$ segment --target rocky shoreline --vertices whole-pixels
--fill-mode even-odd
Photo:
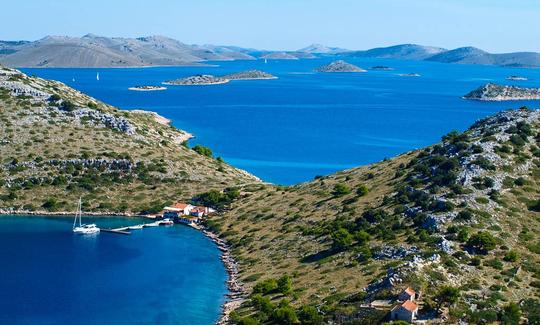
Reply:
[[[227,299],[226,301],[222,306],[222,310],[220,318],[216,323],[216,325],[223,325],[228,324],[231,312],[239,307],[245,300],[244,293],[244,289],[239,279],[239,275],[238,266],[231,253],[230,252],[230,248],[226,241],[222,239],[216,234],[212,232],[205,227],[200,225],[196,225],[192,224],[191,226],[195,229],[199,230],[217,245],[218,249],[222,252],[221,259],[229,276],[229,278],[226,283],[230,293],[226,295]]]
[[[528,88],[495,84],[489,83],[478,88],[463,96],[464,99],[484,101],[503,101],[526,100],[540,100],[540,88]]]

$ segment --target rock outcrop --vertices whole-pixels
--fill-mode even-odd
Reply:
[[[331,73],[344,72],[365,72],[367,71],[355,65],[349,63],[342,60],[338,60],[338,61],[331,62],[330,64],[324,65],[320,67],[315,70],[317,72]]]

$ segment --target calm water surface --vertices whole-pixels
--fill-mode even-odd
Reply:
[[[227,275],[219,257],[220,253],[214,244],[199,232],[184,226],[156,227],[135,231],[130,236],[102,233],[96,236],[74,235],[71,231],[72,219],[64,217],[47,218],[40,217],[0,216],[0,258],[2,262],[0,269],[0,324],[212,324],[219,316],[221,304],[227,291],[225,283]],[[142,222],[138,220],[119,218],[86,218],[85,222],[95,222],[100,227],[116,227]]]
[[[211,147],[217,156],[270,182],[289,184],[310,180],[315,176],[373,162],[434,143],[451,130],[463,130],[476,120],[501,110],[522,105],[538,106],[538,102],[502,103],[485,103],[461,100],[461,96],[484,83],[493,82],[532,86],[540,86],[540,69],[517,69],[475,65],[464,65],[378,59],[346,59],[364,68],[379,65],[394,67],[395,71],[373,71],[357,74],[313,74],[313,69],[333,59],[285,61],[252,61],[216,62],[220,67],[186,67],[107,69],[22,69],[27,73],[58,80],[113,105],[128,109],[141,108],[155,111],[173,120],[174,125],[197,135],[192,144],[198,143]],[[278,80],[256,81],[237,81],[217,86],[170,86],[168,90],[160,92],[132,92],[127,87],[144,84],[158,85],[165,80],[201,73],[219,75],[248,69],[260,69],[278,76]],[[505,81],[508,75],[520,75],[528,77],[529,81]],[[399,73],[421,73],[419,78],[398,76]],[[96,72],[100,72],[100,81],[96,80]]]

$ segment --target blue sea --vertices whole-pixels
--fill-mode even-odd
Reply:
[[[349,74],[331,74],[313,73],[314,68],[329,62],[335,58],[308,60],[241,61],[225,62],[211,62],[217,67],[178,67],[87,69],[22,69],[29,74],[61,81],[103,101],[125,109],[150,109],[172,120],[175,126],[188,131],[197,137],[189,143],[206,145],[232,165],[247,170],[266,181],[282,184],[291,184],[311,180],[317,175],[323,175],[347,168],[372,163],[417,148],[432,144],[449,131],[465,129],[478,119],[502,110],[526,105],[537,107],[540,102],[502,102],[488,103],[462,100],[460,96],[488,82],[540,87],[540,70],[505,68],[493,66],[446,64],[429,62],[382,59],[346,59],[366,69],[378,65],[390,66],[396,70]],[[129,92],[128,87],[138,85],[159,85],[162,81],[198,74],[221,75],[249,69],[260,69],[278,76],[277,80],[234,81],[228,84],[209,86],[169,86],[168,90],[157,92]],[[506,76],[517,75],[528,77],[529,81],[506,81]],[[401,73],[418,73],[422,77],[400,77]],[[100,81],[95,79],[99,71]]]
[[[186,226],[156,227],[133,231],[131,236],[103,233],[95,236],[75,235],[71,231],[72,219],[67,217],[48,217],[0,216],[0,258],[2,262],[0,269],[0,324],[213,324],[219,317],[221,304],[227,291],[225,283],[227,276],[219,257],[220,253],[215,244],[199,232]],[[137,219],[117,218],[85,218],[84,222],[94,222],[100,227],[117,227],[143,222]]]

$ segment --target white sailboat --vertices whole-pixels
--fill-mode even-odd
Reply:
[[[265,57],[264,63],[266,64],[267,63],[267,59]]]
[[[83,200],[79,199],[78,204],[78,206],[73,225],[73,232],[77,234],[92,234],[99,233],[100,229],[94,224],[82,224],[82,201]],[[78,224],[77,226],[77,222],[78,220]]]
[[[96,75],[96,80],[99,81],[100,80],[99,73],[98,71]]]

